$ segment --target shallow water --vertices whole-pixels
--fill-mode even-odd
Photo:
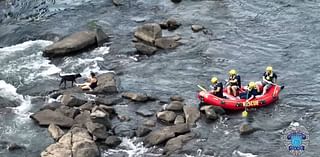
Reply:
[[[291,156],[284,148],[281,138],[281,131],[289,126],[294,120],[298,122],[309,130],[311,139],[310,144],[303,156],[316,156],[320,153],[319,148],[320,136],[318,120],[320,110],[319,106],[320,99],[316,94],[320,93],[319,54],[319,27],[320,3],[316,0],[274,0],[264,1],[250,0],[184,1],[179,4],[173,4],[169,0],[157,1],[144,1],[140,0],[126,1],[123,7],[114,7],[110,1],[61,1],[54,3],[44,3],[46,11],[33,15],[31,11],[38,12],[34,8],[38,3],[33,2],[22,8],[15,6],[8,7],[4,12],[15,10],[13,16],[1,16],[0,46],[5,48],[0,49],[0,79],[17,88],[17,92],[25,97],[30,96],[44,95],[49,91],[57,89],[58,79],[57,73],[61,71],[66,72],[79,72],[85,74],[92,70],[101,73],[110,69],[120,74],[122,88],[128,90],[151,93],[163,97],[176,94],[186,97],[188,105],[196,105],[198,102],[196,98],[197,84],[209,85],[210,78],[214,75],[223,80],[227,77],[227,71],[235,67],[242,77],[243,83],[259,80],[266,66],[272,65],[279,76],[279,83],[286,86],[280,96],[280,100],[274,105],[250,113],[254,125],[263,129],[245,137],[239,137],[238,128],[243,121],[240,114],[235,113],[224,117],[218,122],[212,123],[207,123],[203,120],[198,122],[198,126],[193,130],[200,135],[196,139],[189,142],[178,156],[271,156]],[[171,51],[161,52],[137,62],[132,55],[132,45],[131,41],[134,28],[141,24],[134,21],[136,19],[144,19],[148,22],[159,22],[172,16],[182,23],[181,27],[172,32],[164,31],[165,35],[179,34],[185,44]],[[107,33],[113,36],[111,46],[98,48],[90,52],[71,57],[65,57],[58,61],[54,61],[55,65],[49,63],[47,59],[42,57],[40,50],[50,42],[45,39],[54,40],[72,32],[94,27],[99,24]],[[15,120],[25,116],[12,112],[1,113],[1,131],[8,141],[15,141],[26,146],[26,152],[33,154],[38,154],[46,147],[35,140],[29,140],[35,136],[50,143],[46,130],[33,125],[31,119]],[[141,153],[145,149],[140,147],[131,148],[129,139],[122,147],[110,152],[128,155],[128,150],[132,149]],[[208,33],[192,33],[190,28],[191,24],[200,24],[206,27]],[[25,109],[26,113],[35,111],[42,101],[30,105],[34,108]],[[16,156],[4,151],[3,156]]]

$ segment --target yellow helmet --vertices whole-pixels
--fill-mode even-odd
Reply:
[[[236,75],[237,73],[237,71],[233,69],[229,71],[229,75]]]
[[[268,71],[272,72],[273,68],[270,66],[269,65],[266,69],[266,71]]]
[[[216,77],[212,77],[211,82],[213,84],[217,83],[218,82],[218,78]]]
[[[256,86],[255,82],[250,82],[248,86],[249,89],[254,89]]]

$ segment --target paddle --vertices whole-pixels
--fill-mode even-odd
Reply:
[[[207,90],[203,87],[201,85],[197,85],[197,87],[201,89],[203,91],[207,92]]]

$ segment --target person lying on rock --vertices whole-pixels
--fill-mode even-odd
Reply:
[[[97,83],[98,81],[96,77],[95,73],[91,72],[90,75],[90,77],[86,80],[88,81],[82,84],[76,84],[76,85],[81,87],[82,90],[86,90],[93,91],[93,89],[97,87]]]
[[[211,93],[216,96],[222,98],[223,98],[223,84],[220,82],[219,82],[217,77],[212,77],[211,81],[212,85],[210,85],[211,89],[210,93]]]

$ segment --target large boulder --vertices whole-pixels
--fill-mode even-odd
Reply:
[[[75,121],[71,118],[64,115],[62,113],[50,110],[41,110],[43,111],[36,112],[36,113],[31,115],[30,118],[31,118],[36,121],[39,125],[44,126],[48,126],[52,123],[53,124],[55,124],[61,127],[69,128],[73,126],[74,123],[75,125]]]
[[[112,128],[112,124],[109,118],[109,114],[108,114],[105,112],[98,110],[96,110],[96,111],[90,114],[90,120],[91,118],[92,122],[97,123],[99,123],[105,126],[107,130],[111,129]]]
[[[110,72],[111,73],[105,73],[97,76],[97,81],[98,79],[97,87],[90,93],[95,94],[108,94],[117,93],[118,91],[118,87],[117,89],[118,84],[116,76],[114,73]]]
[[[164,127],[159,130],[157,130],[153,131],[146,136],[144,140],[144,144],[148,147],[160,144],[166,141],[167,140],[172,138],[176,136],[177,135],[183,134],[189,132],[190,132],[190,130],[187,124],[179,124],[177,125]]]
[[[183,108],[186,120],[186,123],[191,126],[194,126],[196,121],[200,118],[200,110],[199,112],[198,108],[190,106],[184,106],[184,108]]]
[[[64,131],[58,127],[58,126],[54,124],[50,124],[48,128],[48,130],[53,139],[57,141],[58,140],[64,135]]]
[[[134,36],[152,45],[154,44],[155,40],[156,39],[162,37],[162,31],[160,25],[156,23],[148,23],[138,27],[136,31],[134,32]]]
[[[186,105],[182,102],[180,101],[172,101],[171,103],[166,106],[166,110],[175,111],[182,111],[183,110],[183,106]]]
[[[172,111],[161,111],[163,112],[158,112],[157,114],[157,118],[162,121],[167,122],[174,122],[174,121],[176,117],[176,113]]]
[[[91,134],[97,138],[97,139],[101,139],[105,140],[108,136],[108,134],[106,130],[106,127],[104,125],[97,123],[89,122],[88,121],[85,125],[90,134]]]
[[[90,112],[86,110],[80,113],[80,114],[76,116],[74,120],[75,120],[77,124],[85,125],[85,123],[90,122],[92,122],[90,115]]]
[[[67,93],[63,95],[61,101],[62,104],[68,106],[73,107],[75,107],[73,106],[78,107],[86,103],[87,101],[87,100],[86,96],[82,93]]]
[[[110,39],[109,38],[102,29],[99,28],[95,30],[96,39],[97,45],[97,46],[101,46],[106,42]]]
[[[68,157],[72,156],[77,157],[99,157],[100,155],[99,149],[91,137],[86,129],[77,127],[73,127],[69,132],[62,136],[58,142],[49,146],[41,153],[41,157]]]
[[[155,41],[155,46],[156,46],[162,49],[170,49],[178,47],[180,44],[181,46],[181,43],[177,41],[181,38],[180,37],[174,36],[171,37],[165,37],[157,38]]]
[[[158,49],[156,47],[152,46],[139,42],[138,42],[134,44],[136,49],[139,54],[150,56],[154,54]]]
[[[187,142],[194,138],[195,134],[193,133],[186,133],[188,134],[178,136],[167,141],[167,142],[164,148],[164,154],[169,155],[182,148],[186,143]]]
[[[122,92],[122,97],[135,101],[140,102],[144,102],[148,101],[148,96],[145,94],[130,92],[124,92],[123,94]]]
[[[94,46],[96,43],[96,36],[95,32],[87,31],[81,31],[83,32],[78,32],[71,35],[51,45],[47,46],[44,50],[44,51],[43,55],[47,57],[55,57],[69,55],[76,53],[84,49]]]

